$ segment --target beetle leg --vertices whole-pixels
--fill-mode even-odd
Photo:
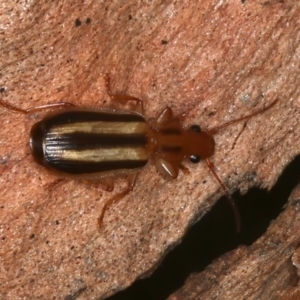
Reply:
[[[119,201],[130,192],[133,188],[135,184],[137,177],[138,173],[135,173],[128,175],[128,179],[127,177],[128,183],[128,187],[122,192],[116,195],[110,199],[106,202],[98,219],[98,224],[99,228],[101,228],[103,223],[103,220],[106,210],[111,206]]]
[[[131,96],[121,95],[114,95],[110,94],[110,98],[111,97],[113,101],[121,102],[122,103],[132,101],[136,102],[134,110],[135,111],[141,114],[143,114],[143,104],[142,100],[139,99]]]
[[[155,123],[158,125],[165,125],[175,121],[175,122],[179,122],[183,121],[186,117],[186,112],[184,112],[178,117],[174,117],[173,112],[171,108],[167,106],[160,114],[155,120]]]
[[[67,102],[61,102],[59,103],[55,103],[43,105],[27,109],[25,111],[27,114],[46,109],[58,108],[73,107],[77,105]]]
[[[31,108],[26,109],[22,109],[8,103],[7,103],[0,99],[0,105],[6,108],[15,112],[26,114],[29,114],[38,111],[46,109],[57,108],[67,107],[71,106],[75,106],[74,104],[67,102],[56,103],[43,105],[42,106],[38,106]]]
[[[111,177],[108,177],[101,179],[101,184],[103,184],[105,189],[105,191],[113,191],[114,187],[114,179]]]
[[[117,95],[112,93],[110,87],[110,78],[108,74],[106,74],[105,77],[105,84],[107,91],[107,92],[112,100],[115,101],[119,102],[123,104],[127,102],[131,101],[135,102],[135,111],[139,112],[139,113],[143,114],[143,104],[142,100],[138,99],[138,98],[126,95]]]
[[[170,177],[173,179],[177,178],[179,172],[179,168],[166,160],[164,158],[158,157],[156,158],[155,159],[155,165],[157,169],[161,174],[165,176]]]
[[[185,166],[181,164],[179,167],[185,175],[189,175],[190,173],[189,169]]]
[[[170,107],[166,107],[157,118],[156,120],[156,124],[159,125],[163,125],[170,122],[170,121],[174,119],[173,113]]]
[[[93,187],[98,189],[99,187],[102,190],[112,192],[114,188],[114,178],[112,177],[104,177],[106,178],[102,178],[97,182],[90,180],[87,179],[82,181],[86,183],[87,184],[92,185]]]
[[[50,190],[56,185],[66,180],[66,178],[59,178],[47,184],[45,184],[45,188]]]

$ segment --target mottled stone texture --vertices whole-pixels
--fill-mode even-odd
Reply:
[[[185,124],[198,123],[204,130],[257,110],[278,98],[278,102],[271,110],[250,120],[245,127],[239,124],[226,128],[216,136],[216,152],[212,159],[220,177],[230,190],[239,189],[246,191],[249,186],[257,185],[271,187],[290,160],[299,152],[300,66],[300,9],[298,1],[211,1],[83,1],[17,1],[3,0],[0,7],[0,96],[2,100],[23,108],[65,101],[82,106],[110,106],[110,100],[105,90],[103,74],[110,73],[113,93],[129,94],[144,100],[146,118],[154,117],[168,104],[176,114],[185,114]],[[135,279],[152,270],[163,255],[180,240],[191,223],[202,216],[223,192],[204,164],[194,165],[187,164],[191,174],[180,174],[177,180],[167,181],[161,177],[150,163],[141,173],[134,191],[107,212],[102,230],[98,230],[96,222],[105,201],[111,197],[110,193],[97,190],[84,182],[68,180],[51,187],[57,177],[33,162],[28,144],[28,133],[33,123],[41,118],[43,113],[25,116],[0,108],[1,127],[0,140],[0,299],[60,299],[73,295],[81,299],[103,298],[131,284]],[[250,269],[251,264],[258,263],[261,256],[273,254],[266,252],[255,257],[245,247],[234,252],[227,268],[245,275]],[[125,181],[118,178],[114,194],[125,188]],[[210,268],[216,268],[214,275],[223,268],[221,259]],[[232,283],[223,288],[229,293],[237,284]],[[282,268],[290,268],[290,261],[282,260]],[[246,254],[245,267],[237,264]],[[275,288],[281,290],[282,284],[274,279]],[[284,228],[288,237],[290,223],[285,223]],[[260,283],[254,280],[253,285]]]

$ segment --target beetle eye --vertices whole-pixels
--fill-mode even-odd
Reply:
[[[196,163],[200,162],[200,157],[197,155],[192,155],[190,156],[190,160],[192,163]]]
[[[192,131],[197,132],[201,132],[201,130],[200,126],[196,125],[192,125],[190,128]]]

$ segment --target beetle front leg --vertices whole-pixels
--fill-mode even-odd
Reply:
[[[171,108],[167,106],[159,115],[155,120],[155,123],[158,125],[165,125],[171,122],[174,118],[173,113]]]
[[[156,157],[155,160],[155,165],[160,174],[168,178],[176,179],[178,176],[179,170],[179,166],[176,164],[172,163],[165,159],[161,157]]]
[[[155,128],[159,130],[170,129],[181,129],[182,127],[180,120],[178,117],[174,117],[173,112],[171,108],[167,106],[167,107],[163,109],[163,110],[156,118],[152,119],[149,120],[150,124]]]

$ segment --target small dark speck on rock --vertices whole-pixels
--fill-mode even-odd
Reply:
[[[75,21],[75,26],[77,27],[81,26],[81,22],[79,18],[78,17]]]

